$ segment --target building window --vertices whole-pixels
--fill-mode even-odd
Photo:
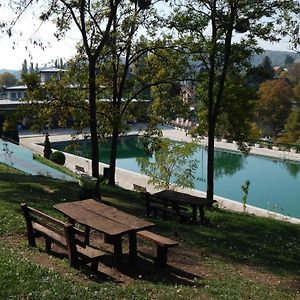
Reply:
[[[13,92],[11,94],[11,99],[16,99],[16,94],[17,93]]]

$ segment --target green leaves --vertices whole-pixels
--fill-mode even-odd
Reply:
[[[155,139],[151,145],[151,149],[155,149],[154,156],[154,161],[150,158],[142,158],[138,161],[141,167],[141,172],[150,177],[148,182],[154,185],[158,189],[162,188],[165,189],[174,189],[175,187],[190,188],[194,188],[195,173],[199,162],[197,159],[193,159],[192,156],[197,150],[198,145],[195,143],[181,143],[165,139]]]

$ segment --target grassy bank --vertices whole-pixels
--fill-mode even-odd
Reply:
[[[36,249],[28,248],[25,233],[25,223],[20,212],[20,203],[25,202],[58,218],[63,217],[53,209],[53,205],[60,202],[78,199],[79,189],[77,183],[65,182],[43,177],[29,176],[5,166],[0,165],[0,299],[80,299],[290,299],[300,299],[300,226],[253,216],[216,210],[206,212],[211,224],[206,227],[186,224],[170,220],[155,219],[156,226],[154,230],[179,241],[180,246],[170,251],[169,266],[164,269],[156,267],[152,262],[152,246],[146,243],[139,243],[139,247],[145,254],[140,253],[138,266],[133,269],[128,266],[119,273],[108,265],[100,264],[99,273],[94,275],[84,268],[78,271],[69,267],[65,256],[56,254],[50,255],[45,252],[42,244]],[[103,198],[119,208],[144,218],[144,203],[140,201],[137,193],[104,186],[102,188]]]

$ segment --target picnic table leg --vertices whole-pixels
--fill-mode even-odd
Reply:
[[[89,226],[85,226],[84,235],[85,244],[88,245],[90,244],[90,228]]]
[[[129,231],[129,260],[131,265],[136,265],[137,261],[137,242],[136,233],[135,231],[131,231],[130,233]]]
[[[113,240],[114,251],[114,255],[115,263],[117,269],[121,267],[122,263],[122,237],[120,236],[115,236]]]
[[[195,223],[197,222],[197,207],[198,206],[194,205],[192,207],[192,222]],[[200,211],[200,217],[201,215],[201,207],[199,207]],[[203,210],[203,207],[202,208]]]

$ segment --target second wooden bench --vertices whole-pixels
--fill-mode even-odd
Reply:
[[[191,213],[189,212],[187,207],[181,204],[174,204],[174,202],[171,206],[167,201],[165,201],[162,199],[152,195],[149,193],[140,192],[140,196],[141,194],[141,199],[145,201],[146,208],[146,212],[147,216],[153,215],[151,216],[156,217],[158,216],[158,212],[162,213],[163,218],[166,218],[168,214],[175,215],[179,216],[180,218],[185,220],[191,218]]]
[[[152,242],[157,245],[156,253],[156,257],[155,262],[159,265],[164,267],[167,263],[167,256],[168,250],[170,247],[174,247],[179,245],[179,243],[178,242],[168,238],[152,232],[145,230],[141,231],[137,231],[137,235],[142,238],[148,240]]]

